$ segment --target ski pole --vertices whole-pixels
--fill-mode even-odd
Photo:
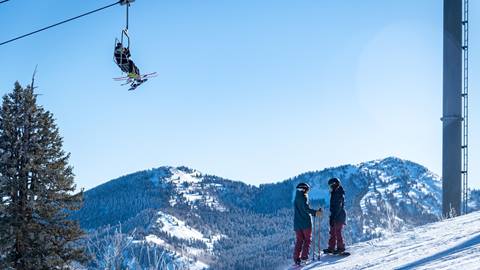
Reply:
[[[318,220],[319,220],[318,231],[318,260],[320,260],[321,254],[321,226],[322,222],[321,224],[322,218],[323,216],[321,215]]]
[[[316,230],[316,215],[314,215],[313,220],[313,243],[312,247],[313,245],[312,254],[312,259],[315,260],[315,250],[316,244],[315,246]]]

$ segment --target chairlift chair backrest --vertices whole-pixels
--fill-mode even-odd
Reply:
[[[129,37],[127,29],[123,29],[125,30],[122,30],[121,39],[121,43],[124,48],[127,47],[126,48],[130,49],[130,37]],[[126,47],[124,42],[124,41],[126,41]]]
[[[120,68],[123,72],[128,73],[129,69],[129,67],[128,58],[122,58],[124,57],[123,52],[121,55],[120,53],[120,58],[119,62],[115,56],[115,54],[114,52],[113,59],[114,61]],[[122,49],[126,47],[123,44],[122,39],[120,40],[117,38],[115,38],[114,49],[115,50],[117,49],[117,45],[118,43],[122,44]],[[127,47],[128,49],[128,46]]]

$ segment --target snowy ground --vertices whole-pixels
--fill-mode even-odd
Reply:
[[[189,268],[191,270],[199,270],[208,268],[207,264],[198,260],[194,261],[189,258],[190,255],[197,256],[201,255],[205,253],[213,252],[213,247],[214,243],[222,238],[222,235],[213,235],[209,237],[204,236],[201,232],[187,225],[185,221],[179,219],[174,216],[159,211],[157,222],[160,230],[180,239],[191,240],[196,240],[204,242],[207,246],[207,250],[184,246],[186,253],[181,256],[186,261],[191,262]],[[162,246],[176,254],[175,248],[164,240],[153,234],[151,234],[145,237],[145,241]]]
[[[341,257],[328,255],[321,257],[320,261],[311,264],[302,268],[302,270],[313,269],[376,269],[380,270],[389,269],[403,270],[412,269],[450,269],[463,270],[480,269],[480,212],[475,212],[467,215],[431,224],[383,238],[357,244],[346,248],[353,254],[348,257]]]

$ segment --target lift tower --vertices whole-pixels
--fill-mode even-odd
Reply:
[[[463,113],[462,117],[463,123],[463,130],[462,153],[462,201],[463,213],[467,214],[469,209],[468,208],[469,193],[468,182],[468,137],[469,139],[468,130],[469,130],[468,123],[469,119],[468,112],[468,99],[469,85],[468,81],[469,69],[469,53],[468,49],[469,37],[468,31],[469,25],[469,20],[468,12],[469,8],[468,1],[470,0],[463,0],[463,18],[462,22],[463,28],[463,44],[462,48],[463,52],[463,90],[462,94],[463,108]]]
[[[462,182],[462,96],[462,52],[463,48],[462,41],[462,0],[444,0],[443,15],[443,112],[443,118],[442,116],[443,128],[442,167],[443,188],[443,216],[448,217],[461,214]]]

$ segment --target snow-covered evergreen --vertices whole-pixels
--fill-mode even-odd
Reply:
[[[62,150],[62,140],[52,114],[36,103],[36,96],[32,87],[22,88],[19,83],[15,83],[14,91],[4,96],[0,114],[0,269],[65,269],[75,262],[83,262],[86,258],[82,247],[74,243],[84,234],[76,221],[68,218],[69,214],[68,210],[75,210],[81,207],[82,193],[75,194],[74,176],[68,163],[69,155]]]

